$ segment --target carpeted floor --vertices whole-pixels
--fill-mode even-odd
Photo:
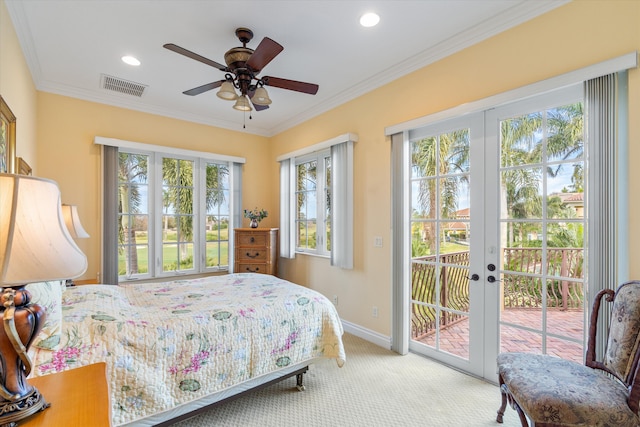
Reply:
[[[177,427],[243,426],[307,426],[311,427],[338,426],[382,426],[487,426],[498,427],[495,418],[501,400],[498,387],[414,354],[402,356],[349,334],[344,334],[347,362],[339,369],[334,360],[328,360],[312,365],[304,380],[306,390],[300,393],[295,387],[295,377],[248,395],[177,424]],[[520,423],[514,411],[507,406],[503,427],[518,427]]]

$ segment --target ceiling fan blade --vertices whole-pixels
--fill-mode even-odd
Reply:
[[[210,83],[191,89],[183,92],[183,94],[192,96],[197,95],[202,93],[216,88],[221,86],[225,81],[226,80],[222,80]]]
[[[303,82],[280,78],[266,76],[261,79],[265,85],[271,86],[294,91],[315,95],[320,87],[316,84]]]
[[[245,64],[256,73],[260,71],[284,49],[280,44],[265,36]]]
[[[185,56],[211,66],[225,72],[229,71],[228,70],[227,66],[221,64],[197,54],[188,50],[178,46],[172,43],[169,43],[162,46],[167,49]]]
[[[254,103],[252,103],[252,104],[256,111],[260,111],[268,109],[270,107],[267,105],[258,105]]]

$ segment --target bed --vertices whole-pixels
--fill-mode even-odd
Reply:
[[[119,285],[91,285],[68,287],[62,292],[50,282],[43,293],[41,284],[28,285],[34,300],[45,306],[49,317],[44,329],[29,350],[33,365],[31,376],[39,376],[103,361],[107,363],[107,375],[110,391],[113,425],[156,425],[185,418],[202,408],[233,397],[240,393],[295,375],[301,387],[301,375],[317,358],[334,358],[341,367],[345,361],[341,322],[332,303],[318,292],[269,275],[244,273],[168,282]]]

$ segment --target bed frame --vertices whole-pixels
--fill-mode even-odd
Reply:
[[[163,427],[170,426],[178,422],[183,421],[196,416],[209,410],[275,384],[292,377],[296,375],[296,388],[300,391],[304,391],[303,376],[308,371],[310,363],[306,362],[301,365],[296,365],[282,371],[266,375],[260,378],[255,378],[226,390],[220,392],[213,395],[203,397],[189,405],[185,405],[142,419],[140,419],[128,424],[124,424],[121,426],[152,426]]]
[[[313,363],[334,358],[340,367],[346,358],[341,337],[343,329],[335,308],[328,299],[317,292],[273,276],[253,274],[231,274],[171,282],[143,283],[122,286],[94,285],[71,288],[63,295],[59,291],[54,306],[66,309],[64,316],[60,315],[59,349],[40,345],[32,349],[32,363],[38,376],[98,362],[107,362],[107,377],[110,388],[112,419],[113,425],[132,427],[168,426],[192,417],[216,406],[294,376],[298,390],[304,390],[303,377]],[[239,344],[232,340],[236,335],[243,338]],[[174,311],[177,317],[166,316]],[[251,327],[257,330],[256,340]],[[155,375],[164,371],[168,375]]]

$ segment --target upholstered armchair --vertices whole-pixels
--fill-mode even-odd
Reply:
[[[594,302],[590,320],[586,360],[584,365],[548,355],[521,353],[501,353],[497,360],[502,402],[498,411],[497,422],[501,424],[507,402],[516,410],[523,426],[549,426],[627,426],[639,427],[640,423],[638,412],[640,396],[640,379],[638,373],[638,360],[640,356],[640,280],[622,284],[616,291],[604,290],[598,293]],[[602,301],[613,303],[606,347],[602,361],[595,361],[595,343],[598,316]]]

